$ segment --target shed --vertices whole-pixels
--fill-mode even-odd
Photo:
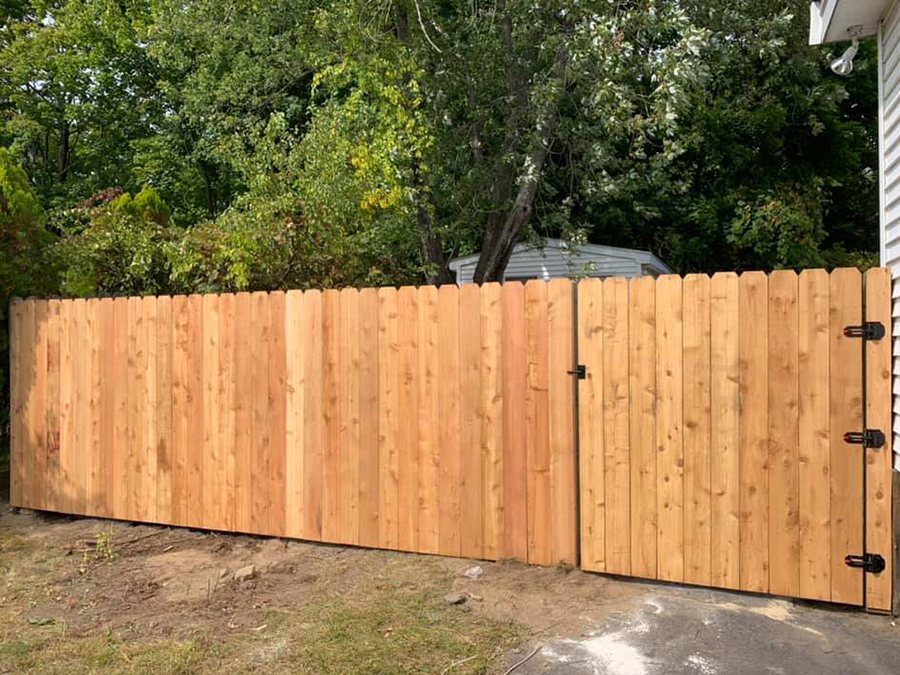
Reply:
[[[894,469],[900,471],[900,336],[898,332],[900,313],[900,285],[896,281],[900,276],[900,0],[818,0],[811,3],[810,43],[815,45],[850,41],[854,39],[875,38],[878,44],[879,97],[880,211],[880,261],[882,266],[890,268],[894,282],[892,317],[894,324],[893,331],[893,426]]]
[[[559,239],[546,239],[542,248],[523,242],[515,246],[504,275],[504,281],[517,281],[588,276],[593,277],[624,277],[629,278],[648,275],[655,277],[673,272],[666,264],[653,254],[646,251],[592,244],[568,245]],[[455,272],[458,285],[472,283],[480,255],[476,254],[451,260],[449,267]]]

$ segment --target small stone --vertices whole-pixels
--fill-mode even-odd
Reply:
[[[482,567],[477,565],[467,569],[463,572],[463,576],[472,580],[476,580],[480,579],[484,575],[484,571]]]
[[[237,570],[234,575],[234,580],[240,583],[246,581],[250,580],[256,577],[257,571],[255,565],[249,565]]]
[[[467,594],[463,593],[452,593],[444,596],[444,600],[447,604],[452,605],[460,605],[466,602],[468,598]]]
[[[222,568],[219,573],[219,580],[223,580],[230,576],[231,572],[228,568]]]

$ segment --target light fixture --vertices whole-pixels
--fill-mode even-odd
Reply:
[[[831,70],[836,74],[840,76],[849,76],[853,70],[853,61],[858,52],[859,44],[858,39],[854,37],[851,46],[845,51],[841,57],[831,62]]]

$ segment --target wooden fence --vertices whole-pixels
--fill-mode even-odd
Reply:
[[[863,323],[863,292],[860,272],[844,268],[829,274],[821,270],[763,273],[669,276],[660,279],[584,281],[578,287],[579,359],[588,369],[579,396],[580,425],[581,556],[584,569],[633,576],[861,605],[865,598],[870,609],[889,610],[891,599],[891,453],[890,338],[869,342],[844,336],[844,327]],[[890,276],[888,270],[871,270],[865,276],[865,318],[890,326]],[[867,426],[886,431],[887,446],[877,449],[845,443],[844,433],[863,429],[863,346],[867,349]],[[845,555],[862,555],[864,548],[882,554],[888,566],[883,574],[867,575],[845,564]]]
[[[351,290],[100,299],[16,301],[12,305],[12,504],[51,511],[413,551],[490,559],[509,557],[536,563],[577,562],[573,376],[573,284],[561,281],[550,283]]]
[[[890,275],[882,271],[835,270],[658,278],[537,282],[435,287],[14,302],[11,307],[12,399],[12,504],[51,511],[484,559],[513,558],[539,564],[578,563],[586,570],[889,608],[892,572],[890,339],[864,341],[842,333],[865,319],[890,326]],[[887,446],[867,449],[844,442],[844,433],[864,425],[886,431]],[[888,569],[874,576],[844,565],[844,557],[881,552]],[[575,362],[585,365],[587,378],[576,385]]]

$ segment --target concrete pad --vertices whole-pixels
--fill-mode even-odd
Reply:
[[[890,617],[869,615],[856,610],[709,590],[657,586],[634,598],[598,625],[586,626],[582,636],[539,640],[506,656],[507,668],[526,657],[534,646],[541,645],[540,652],[514,671],[516,675],[753,675],[764,673],[791,675],[844,675],[855,674],[900,675],[900,629]]]

